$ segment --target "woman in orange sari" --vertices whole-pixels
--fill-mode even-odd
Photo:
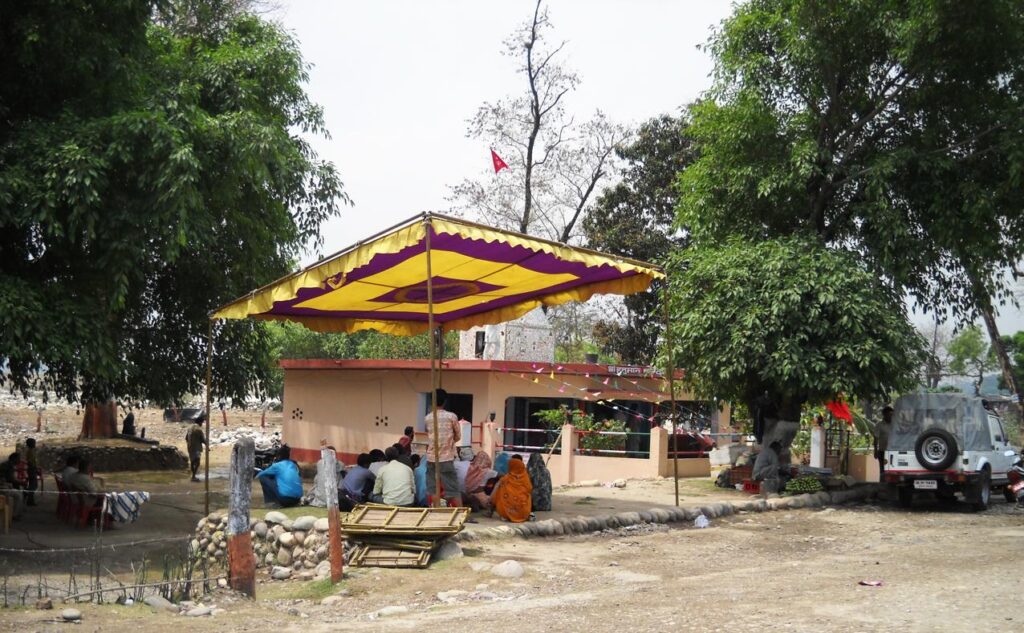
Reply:
[[[501,478],[492,494],[492,506],[502,518],[515,523],[524,522],[529,519],[532,509],[531,495],[532,485],[526,467],[521,458],[514,458],[509,461],[509,472]]]

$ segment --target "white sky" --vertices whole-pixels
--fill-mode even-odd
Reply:
[[[324,110],[331,139],[311,138],[319,155],[335,164],[355,205],[324,226],[324,253],[334,252],[423,210],[446,211],[448,186],[492,170],[487,145],[465,138],[466,122],[481,104],[521,91],[525,82],[511,59],[502,55],[504,38],[532,15],[533,0],[432,0],[379,0],[368,2],[317,0],[286,0],[273,16],[298,38],[305,60],[313,65],[307,92]],[[725,0],[552,0],[548,7],[554,28],[551,40],[568,40],[562,61],[583,79],[579,89],[568,97],[567,110],[584,119],[600,108],[614,121],[632,125],[663,113],[672,113],[701,94],[710,84],[711,60],[697,48],[729,13],[732,3]],[[999,321],[1006,334],[1024,328],[1021,311],[1009,308]]]

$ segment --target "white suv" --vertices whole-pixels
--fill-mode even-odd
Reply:
[[[892,428],[885,456],[885,482],[897,488],[900,505],[910,507],[915,491],[931,491],[941,498],[951,499],[959,492],[978,510],[988,509],[992,487],[1006,487],[1007,473],[1017,452],[1010,445],[1001,421],[997,415],[986,408],[983,399],[957,394],[922,393],[903,396],[894,403]]]

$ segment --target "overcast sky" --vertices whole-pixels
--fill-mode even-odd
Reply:
[[[466,122],[482,103],[520,92],[525,84],[512,59],[502,55],[504,38],[532,15],[534,0],[464,0],[344,2],[325,0],[291,0],[273,15],[299,40],[304,58],[313,65],[307,92],[324,110],[331,139],[311,138],[321,157],[334,162],[355,205],[324,226],[324,253],[334,252],[419,212],[447,210],[448,186],[492,170],[487,145],[465,137]],[[565,103],[568,111],[584,119],[600,108],[612,121],[633,125],[663,113],[674,113],[701,94],[710,84],[711,60],[698,47],[730,12],[731,2],[723,0],[678,1],[658,0],[553,0],[548,9],[554,28],[552,39],[568,40],[562,62],[577,72],[583,81]],[[1001,327],[1011,332],[1024,328],[1024,319],[1016,309],[1000,318]]]

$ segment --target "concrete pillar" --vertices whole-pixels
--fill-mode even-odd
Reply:
[[[651,428],[649,461],[650,467],[650,476],[666,476],[671,470],[668,458],[668,451],[667,432],[662,426],[656,426]]]
[[[561,478],[564,483],[574,483],[574,462],[578,445],[578,437],[574,425],[567,424],[562,426],[561,445],[561,458],[559,467],[561,471]]]

